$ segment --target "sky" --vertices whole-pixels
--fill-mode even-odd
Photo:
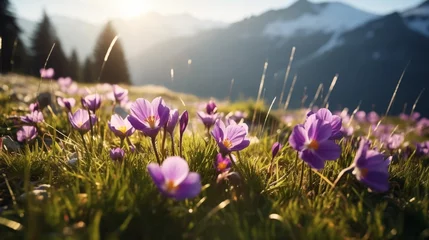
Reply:
[[[49,15],[60,15],[74,18],[93,23],[100,23],[115,18],[129,19],[149,12],[156,12],[165,15],[187,13],[201,19],[212,20],[231,23],[253,15],[257,15],[271,9],[285,8],[297,0],[14,0],[11,1],[14,11],[18,17],[33,20],[39,20],[44,8]],[[419,4],[424,0],[336,0],[373,13],[384,14],[396,11],[401,11]],[[313,2],[325,2],[331,0],[310,0]]]

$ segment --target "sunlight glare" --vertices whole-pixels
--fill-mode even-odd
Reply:
[[[121,8],[121,13],[124,18],[129,18],[138,16],[144,12],[145,11],[147,11],[147,7],[144,1],[142,0],[124,0],[122,5]]]

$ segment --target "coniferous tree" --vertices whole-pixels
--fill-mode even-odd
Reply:
[[[69,59],[69,74],[68,74],[72,79],[77,81],[81,79],[80,76],[80,66],[78,57],[77,53],[75,49],[73,49],[72,53]]]
[[[54,43],[56,44],[50,56],[46,67],[48,68],[52,67],[55,71],[55,77],[61,77],[67,75],[68,60],[62,48],[61,42],[57,39],[55,31],[47,14],[44,12],[41,22],[37,26],[32,39],[32,55],[33,61],[32,74],[39,77],[39,70],[44,67],[47,58]]]
[[[87,57],[83,66],[82,75],[83,82],[89,83],[94,82],[95,82],[94,75],[93,71],[94,69],[93,63],[89,57]]]
[[[128,69],[120,39],[118,39],[110,52],[108,60],[105,64],[104,69],[101,75],[100,80],[101,82],[114,83],[130,83],[130,81]],[[96,78],[97,78],[103,63],[106,54],[112,41],[115,37],[117,35],[111,23],[112,22],[108,22],[99,37],[94,51],[94,71],[96,74]]]
[[[22,43],[18,36],[20,31],[19,27],[16,22],[16,19],[12,12],[9,9],[10,5],[9,0],[0,0],[0,46],[0,72],[5,73],[9,72],[13,70],[17,70],[21,72],[26,72],[26,66],[25,66],[27,54],[25,48]]]

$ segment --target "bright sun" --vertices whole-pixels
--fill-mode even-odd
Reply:
[[[145,5],[144,0],[123,0],[123,2],[121,4],[121,15],[126,18],[135,17],[141,14],[142,12],[147,10]]]

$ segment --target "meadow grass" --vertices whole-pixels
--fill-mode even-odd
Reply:
[[[85,135],[86,149],[79,134],[71,129],[65,112],[53,113],[44,109],[45,123],[39,124],[39,137],[32,145],[21,144],[20,150],[13,152],[2,149],[0,156],[0,239],[243,239],[425,239],[429,237],[429,160],[413,154],[409,157],[403,157],[404,148],[390,153],[395,157],[389,169],[390,177],[390,190],[385,193],[370,192],[350,174],[343,177],[336,186],[332,186],[340,171],[351,164],[358,146],[358,136],[338,141],[342,149],[341,159],[328,162],[323,170],[317,172],[310,169],[287,143],[291,128],[282,125],[274,112],[265,128],[256,127],[251,134],[259,139],[237,155],[238,161],[232,170],[238,174],[222,181],[217,181],[218,176],[213,165],[218,149],[213,139],[205,134],[201,123],[195,120],[183,140],[183,158],[187,160],[191,170],[200,173],[203,187],[199,197],[183,201],[176,201],[162,196],[155,186],[147,171],[147,164],[156,161],[149,138],[136,132],[130,139],[136,146],[136,152],[131,152],[125,142],[125,158],[122,162],[114,162],[110,159],[109,150],[120,145],[119,139],[112,134],[106,124],[113,110],[106,105],[98,113],[99,121],[95,126],[93,136],[89,133]],[[5,100],[2,104],[0,122],[3,135],[15,136],[17,127],[8,117],[16,112],[17,103]],[[264,119],[267,110],[249,102],[220,107],[220,112],[238,109],[248,111],[251,119],[256,108],[261,114],[256,119]],[[285,145],[274,160],[274,171],[270,174],[268,170],[271,160],[271,146],[276,140]],[[44,195],[31,194],[31,190],[42,184],[50,184]],[[170,155],[170,142],[167,140],[166,151],[159,151],[163,160]],[[195,109],[181,106],[191,112],[191,117],[195,119]],[[76,164],[67,163],[71,158],[78,158]],[[160,149],[162,136],[158,136],[158,149]]]

